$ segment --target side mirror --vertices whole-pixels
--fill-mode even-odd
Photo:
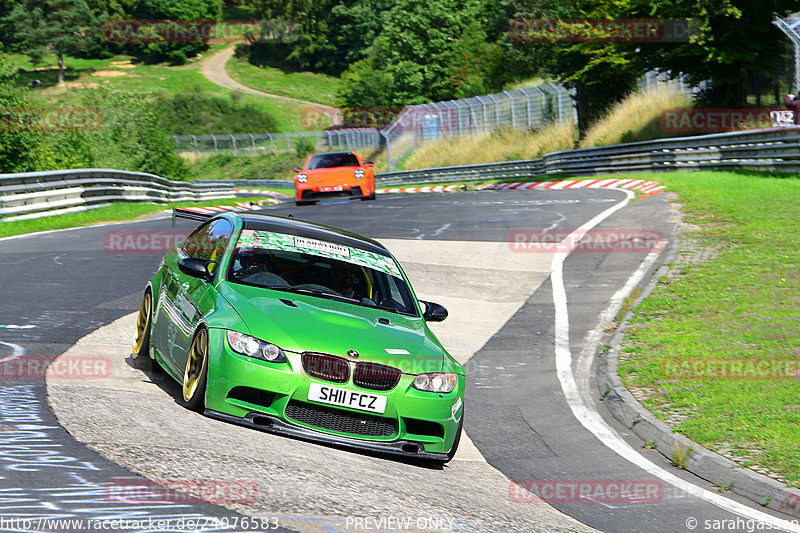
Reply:
[[[296,173],[302,172],[300,171],[303,170],[299,167],[295,167],[291,169]]]
[[[189,276],[209,281],[213,280],[213,274],[210,272],[209,267],[212,263],[216,265],[215,261],[193,257],[188,257],[178,261],[179,270],[183,273]]]
[[[374,162],[370,161],[365,161],[362,165],[362,166],[367,167],[372,167],[374,164]]]
[[[425,310],[423,314],[424,321],[435,322],[440,322],[444,320],[448,317],[448,311],[442,305],[432,302],[420,300],[425,306]]]

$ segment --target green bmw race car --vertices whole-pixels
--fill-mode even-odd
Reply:
[[[399,263],[380,243],[342,230],[282,217],[225,212],[211,218],[176,209],[177,216],[204,221],[180,246],[165,256],[156,274],[149,280],[140,309],[132,355],[135,365],[144,369],[154,360],[181,385],[185,406],[218,419],[275,433],[351,447],[446,462],[456,453],[463,424],[465,377],[463,367],[447,353],[425,322],[445,320],[448,312],[439,304],[418,301]]]

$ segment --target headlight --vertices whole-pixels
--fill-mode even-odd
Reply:
[[[262,359],[271,362],[285,362],[286,358],[284,352],[277,346],[249,335],[234,331],[227,330],[227,340],[230,347],[235,352],[251,357]]]
[[[308,179],[308,176],[304,174],[298,174],[296,177],[298,182],[302,183],[306,183]]]
[[[360,179],[364,177],[365,173],[363,169],[359,168],[354,171],[355,178]]]
[[[457,374],[445,373],[426,373],[417,375],[413,382],[414,388],[424,391],[440,393],[448,393],[453,391],[457,383]]]

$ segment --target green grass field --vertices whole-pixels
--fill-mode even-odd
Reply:
[[[6,54],[11,65],[19,69],[19,85],[24,86],[37,78],[43,83],[29,91],[36,105],[51,107],[64,106],[80,106],[81,96],[85,91],[100,87],[109,87],[115,90],[140,93],[162,93],[170,96],[181,92],[192,86],[198,86],[208,94],[229,97],[234,93],[207,80],[200,71],[200,62],[205,55],[212,54],[221,49],[224,45],[214,45],[200,57],[192,59],[186,65],[172,66],[164,64],[151,65],[132,62],[129,56],[117,56],[106,59],[93,59],[65,58],[65,86],[56,87],[57,75],[55,56],[47,56],[42,64],[34,65],[24,56],[17,54]],[[308,108],[305,104],[241,93],[235,93],[237,99],[271,114],[277,122],[276,131],[294,131],[310,129],[303,121],[303,112]]]
[[[638,175],[660,181],[681,197],[685,219],[692,229],[687,236],[712,255],[704,262],[676,261],[673,275],[662,277],[652,293],[635,310],[624,339],[620,374],[629,388],[641,391],[648,399],[643,403],[659,417],[669,421],[676,431],[747,466],[774,473],[793,486],[800,486],[800,383],[797,371],[800,354],[800,237],[800,182],[795,175],[739,174],[728,171]],[[699,252],[685,250],[683,258]]]
[[[333,106],[339,83],[339,78],[319,73],[286,71],[272,67],[258,67],[251,64],[245,59],[233,57],[226,65],[226,69],[230,77],[244,85],[264,92],[298,99]]]
[[[5,222],[0,221],[0,237],[4,237],[44,231],[70,228],[107,222],[113,222],[134,220],[142,216],[178,207],[214,206],[235,205],[239,202],[257,202],[260,198],[211,200],[200,202],[182,202],[167,204],[116,202],[108,206],[81,212],[45,217],[36,219]]]
[[[294,174],[291,169],[297,166],[303,167],[307,156],[294,153],[280,152],[275,154],[261,154],[254,156],[243,156],[235,157],[229,153],[206,157],[193,157],[189,155],[183,157],[198,180],[206,179],[221,180],[259,179],[274,180],[293,180]]]

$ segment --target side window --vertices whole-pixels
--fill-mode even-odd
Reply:
[[[217,261],[222,257],[230,239],[233,228],[231,224],[227,220],[221,219],[202,226],[193,232],[186,240],[183,247],[183,252],[188,256]]]

